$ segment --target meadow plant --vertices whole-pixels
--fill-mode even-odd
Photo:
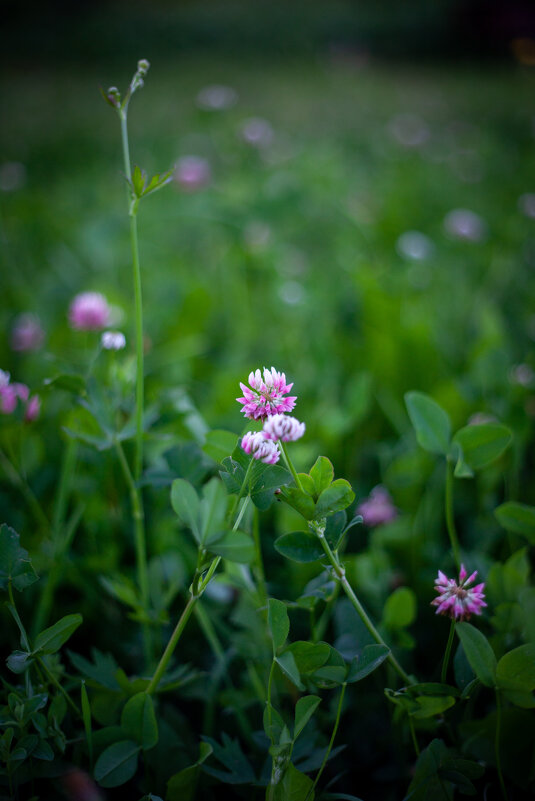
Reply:
[[[131,246],[135,356],[129,353],[124,333],[110,329],[111,309],[102,292],[84,292],[74,297],[68,315],[72,339],[99,331],[97,349],[84,373],[60,369],[44,381],[46,420],[27,427],[40,414],[40,398],[0,369],[1,433],[0,468],[21,501],[0,529],[0,590],[6,593],[3,627],[9,642],[0,713],[0,784],[4,798],[21,799],[81,798],[120,797],[174,801],[226,798],[304,801],[346,799],[381,797],[384,777],[394,775],[384,801],[403,791],[406,801],[451,801],[460,794],[521,800],[533,790],[535,654],[533,623],[535,599],[526,544],[535,542],[535,509],[512,498],[493,507],[496,521],[508,534],[482,556],[473,544],[483,529],[465,526],[458,498],[469,481],[500,472],[513,447],[513,431],[496,420],[485,419],[454,431],[447,409],[424,392],[407,392],[404,438],[414,444],[411,457],[428,471],[423,499],[414,490],[409,468],[392,472],[361,501],[327,456],[318,455],[303,401],[305,423],[290,414],[299,400],[285,374],[274,367],[251,370],[236,399],[248,429],[243,430],[230,391],[226,403],[234,408],[235,430],[210,429],[189,397],[177,387],[161,387],[145,405],[143,302],[136,216],[142,200],[171,181],[174,171],[149,177],[130,162],[127,117],[130,99],[143,86],[150,64],[141,60],[124,97],[115,86],[102,93],[120,120]],[[25,460],[34,456],[42,423],[65,442],[58,473],[31,488]],[[202,109],[223,110],[238,101],[235,94],[213,85],[197,98]],[[418,120],[398,121],[393,132],[404,147],[421,146]],[[436,518],[440,536],[430,544],[418,532]],[[526,754],[527,766],[518,771],[514,749]],[[387,742],[381,765],[373,752],[379,741]],[[382,398],[396,421],[405,414]],[[451,619],[446,645],[441,617]],[[287,365],[291,377],[297,376],[297,363]],[[464,564],[477,567],[469,576]]]

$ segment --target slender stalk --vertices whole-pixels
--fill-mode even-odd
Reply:
[[[184,629],[192,613],[198,598],[196,595],[191,595],[180,617],[162,656],[154,674],[146,690],[147,694],[152,694],[156,689],[167,668],[169,662]]]
[[[455,526],[454,518],[453,495],[454,471],[453,462],[447,458],[446,469],[445,498],[445,512],[447,528],[455,562],[458,572],[460,569],[461,562],[460,555],[460,548],[459,541]]]
[[[275,663],[276,665],[275,659],[273,659],[271,665],[268,681],[267,696],[266,701],[268,713],[268,727],[271,733],[272,719],[272,689],[274,674]]]
[[[336,582],[332,596],[327,602],[326,606],[315,627],[314,636],[315,634],[316,641],[320,641],[324,634],[328,624],[329,619],[331,615],[333,607],[335,604],[340,592],[340,583]]]
[[[68,499],[73,479],[77,455],[78,443],[73,439],[69,438],[65,444],[59,483],[55,501],[52,522],[54,540],[57,540],[61,531],[65,517]]]
[[[261,605],[266,605],[268,596],[267,593],[267,587],[263,562],[259,526],[259,514],[257,509],[254,510],[252,528],[255,547],[255,571]]]
[[[350,584],[347,578],[345,569],[341,564],[331,549],[325,537],[323,527],[314,521],[310,521],[309,526],[318,538],[331,565],[346,595],[359,615],[366,628],[376,642],[388,648],[389,647],[385,642],[375,627],[367,614]],[[407,674],[389,649],[389,654],[387,659],[406,684],[414,684],[415,682]]]
[[[447,672],[451,651],[455,630],[455,621],[452,619],[450,626],[449,636],[446,647],[442,666],[441,675],[441,683],[446,683]]]
[[[39,502],[29,485],[16,468],[4,452],[0,449],[0,463],[5,472],[7,477],[12,484],[17,487],[25,499],[32,512],[37,523],[47,532],[50,528],[50,523]]]
[[[408,715],[409,728],[410,730],[412,740],[416,755],[418,758],[420,755],[420,750],[416,736],[415,728],[413,719],[411,715]]]
[[[496,765],[501,791],[504,801],[508,801],[508,797],[503,776],[501,761],[500,741],[501,735],[501,727],[502,713],[501,698],[499,690],[496,688],[496,720],[495,743],[494,742]]]
[[[50,670],[44,661],[41,657],[36,657],[37,661],[49,680],[65,698],[67,702],[78,717],[83,717],[77,706],[63,687]]]
[[[285,443],[280,439],[279,443],[286,463],[294,479],[296,485],[299,490],[303,491],[302,485],[298,475],[288,454],[287,448]]]
[[[342,707],[347,684],[345,682],[341,688],[335,722],[329,744],[320,767],[313,784],[304,800],[306,801],[310,795],[315,789],[326,765],[329,756],[332,750],[340,722]]]

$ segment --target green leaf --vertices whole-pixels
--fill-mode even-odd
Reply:
[[[309,695],[301,698],[297,701],[295,709],[294,732],[294,740],[296,740],[305,727],[308,722],[321,702],[321,698],[314,695]]]
[[[282,671],[293,683],[298,689],[303,690],[305,689],[300,680],[300,675],[293,654],[287,650],[277,657],[274,657],[275,661],[279,666]]]
[[[39,633],[35,639],[34,644],[34,653],[45,654],[51,654],[56,653],[71,636],[83,621],[82,615],[78,614],[72,614],[63,617],[53,625]]]
[[[309,474],[314,484],[315,492],[315,497],[318,498],[322,492],[330,486],[334,478],[334,468],[330,460],[320,455],[311,469]]]
[[[507,530],[524,536],[531,544],[535,544],[535,507],[515,502],[506,502],[495,509],[494,513],[501,526]]]
[[[379,644],[372,644],[364,647],[363,651],[353,658],[349,666],[348,674],[346,679],[347,683],[353,683],[362,680],[380,666],[389,655],[390,651],[387,646]]]
[[[7,658],[6,662],[7,666],[13,673],[18,674],[23,673],[33,661],[32,654],[28,652],[19,650],[14,650]]]
[[[132,173],[132,179],[131,183],[134,193],[138,197],[142,196],[145,185],[146,175],[144,171],[136,164]]]
[[[150,180],[150,181],[144,190],[142,191],[141,196],[145,196],[156,191],[160,189],[169,183],[172,179],[173,174],[173,170],[170,170],[162,174],[155,174]]]
[[[282,555],[298,563],[310,563],[322,558],[324,556],[324,552],[316,536],[310,532],[302,531],[298,531],[281,535],[274,543],[276,550]]]
[[[517,705],[526,708],[535,707],[535,697],[533,692],[535,688],[535,644],[527,644],[518,647],[507,653],[499,660],[496,670],[496,682],[498,687],[506,692],[508,699]]]
[[[215,461],[220,463],[232,453],[236,446],[237,435],[232,432],[221,430],[212,430],[206,436],[206,441],[202,448],[203,452]]]
[[[282,779],[275,787],[273,794],[273,801],[306,801],[314,801],[315,795],[313,789],[313,781],[305,774],[301,772],[289,761]]]
[[[202,495],[202,499],[199,505],[200,528],[201,534],[200,544],[204,546],[220,538],[225,526],[225,521],[227,506],[227,495],[224,487],[221,481],[217,478],[213,478],[203,486]]]
[[[455,628],[460,639],[465,653],[469,663],[475,673],[482,683],[489,687],[494,687],[496,682],[496,657],[487,639],[480,631],[470,624],[466,622],[457,623]]]
[[[134,741],[140,745],[143,750],[148,750],[154,747],[158,741],[158,727],[154,711],[152,698],[147,692],[139,692],[128,700],[123,709],[121,717],[121,727],[126,737]]]
[[[46,378],[43,383],[45,387],[63,390],[77,396],[83,397],[87,394],[86,381],[82,375],[76,374],[60,374],[50,378]]]
[[[415,593],[409,587],[400,587],[393,592],[386,600],[383,613],[383,624],[386,628],[391,629],[403,628],[412,624],[416,617],[417,606]]]
[[[279,648],[283,646],[288,636],[290,624],[286,606],[282,601],[275,599],[268,599],[268,625],[271,633],[273,644],[273,654],[275,655]]]
[[[286,503],[297,511],[307,520],[311,520],[315,517],[316,507],[313,498],[305,492],[301,491],[296,487],[281,487],[281,497]]]
[[[211,552],[233,562],[249,564],[255,559],[255,548],[254,543],[249,535],[241,531],[237,530],[235,531],[227,531],[223,536],[214,543],[210,544],[208,548]]]
[[[263,468],[259,476],[254,470],[251,480],[250,491],[251,502],[260,510],[265,511],[270,507],[275,497],[275,492],[283,486],[291,482],[292,478],[290,472],[280,465],[262,465]],[[259,465],[263,463],[256,463]]]
[[[344,479],[338,479],[320,494],[317,502],[314,516],[316,519],[325,517],[346,508],[354,500],[355,496],[350,484]]]
[[[136,771],[140,746],[134,742],[128,740],[124,740],[114,743],[106,748],[99,757],[95,766],[94,775],[95,779],[102,787],[111,788],[119,786],[125,783],[132,778]]]
[[[197,542],[200,544],[202,539],[200,525],[200,502],[197,493],[191,484],[187,481],[183,479],[176,479],[173,483],[171,489],[171,503],[174,510],[181,522],[190,528]]]
[[[454,705],[456,702],[455,698],[450,696],[419,696],[414,699],[420,708],[412,710],[409,714],[416,719],[424,719],[433,717],[443,712]]]
[[[15,530],[3,523],[0,527],[0,589],[7,589],[10,581],[17,590],[21,591],[39,579],[31,563],[28,552],[20,544],[20,536]]]
[[[84,679],[81,683],[81,701],[82,715],[86,740],[88,748],[89,758],[92,767],[93,762],[93,743],[92,732],[91,709],[86,687]]]
[[[473,470],[479,470],[490,464],[500,457],[510,444],[512,440],[512,432],[505,425],[490,423],[489,424],[473,425],[467,426],[457,431],[452,441],[459,445],[462,451],[462,462]]]
[[[420,392],[413,391],[405,394],[405,402],[410,419],[416,433],[417,441],[424,450],[437,454],[447,455],[450,446],[451,424],[447,412],[435,401],[429,396]]]
[[[203,741],[212,747],[214,757],[228,770],[224,771],[215,769],[207,765],[203,766],[203,771],[217,778],[222,782],[234,785],[237,784],[250,784],[255,781],[255,773],[249,762],[242,751],[238,740],[232,740],[224,731],[222,734],[222,745],[210,737],[202,736]]]
[[[331,652],[331,647],[326,643],[321,642],[315,643],[304,641],[297,641],[292,643],[285,649],[284,653],[292,653],[298,670],[300,674],[306,674],[314,672],[323,666],[329,659]]]

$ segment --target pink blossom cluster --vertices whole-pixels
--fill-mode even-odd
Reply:
[[[284,442],[294,441],[302,437],[305,432],[305,424],[299,421],[294,417],[281,414],[275,414],[266,419],[263,426],[263,433],[266,438],[273,441],[280,440]]]
[[[25,421],[31,422],[38,417],[40,409],[40,400],[38,395],[30,396],[30,391],[27,385],[16,382],[11,383],[10,374],[0,369],[0,413],[7,415],[12,414],[17,408],[19,401],[25,405],[24,416]]]
[[[481,583],[472,588],[468,588],[478,574],[475,570],[469,577],[464,565],[460,565],[459,582],[454,579],[449,579],[440,569],[435,583],[435,589],[438,595],[430,604],[437,607],[436,614],[446,615],[455,620],[461,621],[470,619],[472,614],[481,615],[483,607],[487,606],[484,600],[484,591],[485,584]]]
[[[257,432],[247,432],[243,437],[241,441],[241,446],[246,453],[253,456],[257,460],[261,461],[267,464],[274,464],[279,461],[280,455],[279,450],[276,443],[266,438],[263,431]]]
[[[70,305],[69,310],[69,321],[72,328],[76,330],[87,331],[98,330],[106,327],[110,321],[111,311],[105,296],[97,292],[84,292],[75,296]]]
[[[380,485],[372,489],[368,498],[361,502],[357,508],[356,513],[362,516],[364,524],[368,526],[373,527],[384,524],[389,522],[397,517],[397,510],[387,489]]]
[[[289,412],[295,407],[296,396],[284,396],[291,391],[293,384],[286,384],[285,374],[277,371],[273,366],[270,371],[265,367],[262,373],[259,369],[250,373],[248,379],[249,387],[240,382],[240,386],[243,392],[243,396],[236,399],[243,407],[244,416],[250,419],[259,419],[263,420],[270,416],[280,413]]]

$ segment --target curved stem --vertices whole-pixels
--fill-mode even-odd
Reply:
[[[501,791],[504,801],[508,801],[508,797],[503,776],[501,761],[500,745],[502,712],[500,691],[496,688],[496,720],[495,743],[494,742],[496,765]]]
[[[285,443],[280,439],[279,443],[282,452],[287,465],[294,479],[296,485],[299,490],[303,491],[302,485],[298,475],[288,454],[287,448]]]
[[[166,670],[168,664],[184,629],[193,611],[195,605],[199,596],[191,595],[179,619],[171,637],[166,647],[154,674],[146,690],[147,694],[152,694],[156,689]]]
[[[268,682],[267,695],[266,701],[268,713],[268,727],[270,731],[270,739],[272,739],[272,743],[275,743],[271,737],[272,717],[272,688],[274,673],[275,664],[275,659],[273,659],[271,665]]]
[[[266,606],[268,597],[266,581],[262,553],[259,526],[259,518],[258,509],[254,510],[252,530],[255,547],[255,571],[261,605]]]
[[[445,502],[445,514],[448,533],[457,569],[459,572],[461,563],[460,556],[460,547],[458,537],[455,526],[454,518],[453,495],[454,471],[453,462],[447,458],[446,467]]]
[[[420,755],[420,750],[416,736],[413,718],[409,713],[408,716],[409,727],[410,731],[412,740],[416,755],[418,758]]]
[[[377,643],[383,645],[389,649],[389,654],[387,659],[406,684],[413,684],[415,683],[404,670],[399,663],[369,618],[347,578],[345,569],[339,562],[337,558],[331,549],[325,537],[324,528],[325,527],[314,521],[309,521],[309,526],[319,539],[325,553],[346,595],[357,612],[368,631]]]
[[[451,651],[455,630],[455,621],[451,620],[449,635],[446,647],[442,666],[441,675],[441,683],[446,683],[447,672]]]
[[[77,716],[81,718],[82,714],[73,700],[72,700],[67,692],[53,674],[41,657],[36,657],[37,662],[46,675],[49,680],[64,697]]]
[[[323,772],[334,743],[340,722],[342,706],[346,688],[346,682],[342,686],[339,698],[335,722],[329,744],[320,767],[313,784],[304,800],[308,799],[309,795],[314,791]]]

